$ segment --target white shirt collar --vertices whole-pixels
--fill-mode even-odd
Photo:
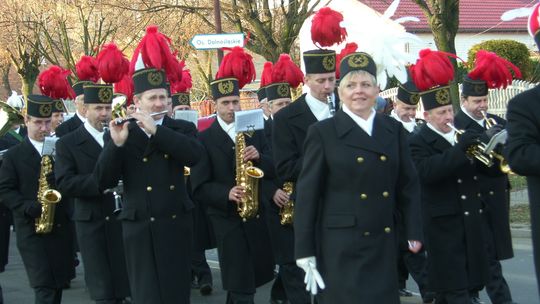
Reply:
[[[308,106],[318,121],[324,120],[325,119],[331,117],[331,116],[328,104],[319,100],[314,97],[309,93],[307,93],[305,99]]]
[[[402,124],[406,130],[410,133],[413,132],[415,127],[416,127],[416,123],[414,119],[410,119],[412,120],[410,122],[406,122],[402,121],[395,111],[396,110],[392,110],[390,116]]]
[[[45,143],[34,140],[29,137],[28,137],[31,143],[37,151],[40,156],[42,156],[43,146],[43,144]]]
[[[442,137],[449,142],[452,146],[455,145],[455,131],[453,130],[447,133],[443,133],[435,128],[431,123],[426,123],[429,128]]]
[[[342,106],[343,111],[355,121],[359,127],[360,127],[370,136],[372,136],[373,125],[374,119],[376,112],[374,109],[371,109],[370,115],[367,120],[365,120],[359,116],[355,114],[344,104]]]
[[[81,115],[77,110],[75,114],[83,123],[86,122],[86,118]]]
[[[482,128],[486,128],[484,126],[484,119],[481,119],[479,120],[475,118],[471,115],[469,113],[462,105],[460,106],[461,110],[462,111],[474,121],[479,124]]]
[[[87,120],[85,123],[84,121],[84,126],[85,128],[96,141],[102,148],[104,146],[104,142],[103,137],[104,133],[103,131],[101,132],[96,129],[92,126],[90,124]]]
[[[228,124],[218,116],[217,115],[217,120],[222,129],[226,132],[233,142],[235,142],[236,137],[235,128],[235,122],[233,121],[232,123]]]

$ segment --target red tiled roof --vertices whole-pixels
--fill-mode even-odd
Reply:
[[[505,22],[501,21],[500,16],[508,10],[525,7],[529,7],[535,4],[539,0],[460,0],[460,9],[459,32],[472,32],[476,33],[484,31],[495,32],[527,32],[527,18],[524,17]],[[406,16],[414,16],[419,18],[421,22],[407,22],[403,24],[408,31],[413,33],[430,32],[430,29],[424,14],[418,5],[411,0],[401,0],[393,19]],[[382,14],[393,1],[391,0],[358,0]]]

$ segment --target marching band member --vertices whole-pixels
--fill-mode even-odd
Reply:
[[[167,105],[166,72],[172,72],[164,61],[155,61],[157,57],[167,61],[176,60],[169,47],[168,38],[157,31],[157,26],[149,26],[144,37],[136,49],[131,63],[135,70],[132,75],[134,83],[134,103],[139,110],[132,114],[132,119],[120,124],[115,120],[110,122],[110,141],[105,140],[105,144],[95,169],[100,191],[117,186],[119,179],[123,180],[124,191],[123,208],[118,217],[122,222],[124,248],[132,299],[136,303],[174,304],[179,303],[189,303],[191,287],[191,259],[193,224],[192,215],[193,204],[187,194],[183,172],[184,166],[191,167],[198,162],[203,149],[196,138],[196,127],[188,122],[172,119],[166,116]],[[160,47],[147,47],[148,41],[152,41]],[[163,56],[151,56],[151,52],[158,52]],[[160,65],[165,71],[153,68]]]
[[[45,136],[49,135],[51,130],[51,117],[53,102],[51,98],[40,95],[28,95],[27,100],[27,113],[25,119],[28,135],[20,144],[12,148],[5,154],[0,172],[0,197],[5,205],[12,210],[16,229],[17,243],[30,284],[35,294],[35,303],[44,304],[54,304],[61,303],[62,295],[62,288],[76,275],[73,262],[72,225],[68,217],[65,204],[61,201],[55,205],[54,225],[50,233],[37,234],[35,221],[42,216],[42,206],[37,197],[39,188],[38,184],[46,185],[50,188],[54,188],[54,172],[41,172],[42,149]],[[40,175],[48,173],[45,177]]]
[[[295,255],[299,266],[304,269],[309,290],[316,295],[318,287],[325,290],[318,296],[318,303],[399,303],[396,257],[397,253],[394,214],[396,209],[402,211],[411,251],[416,252],[421,248],[421,229],[418,217],[420,212],[418,179],[411,158],[403,128],[392,118],[375,112],[374,107],[379,90],[375,76],[377,71],[372,57],[365,53],[352,53],[343,58],[340,65],[341,78],[338,90],[343,108],[332,118],[315,124],[310,127],[306,138],[302,169],[297,185],[294,226],[295,232]]]
[[[497,170],[489,175],[479,171],[480,188],[485,205],[484,209],[487,220],[484,239],[489,257],[489,277],[485,287],[492,303],[512,303],[512,297],[507,283],[503,276],[500,261],[514,257],[509,220],[509,183],[507,174]],[[508,86],[512,81],[511,68],[518,78],[521,75],[518,68],[509,62],[490,52],[479,50],[476,55],[475,68],[464,77],[461,98],[461,109],[454,118],[455,127],[464,130],[475,130],[480,133],[487,132],[494,134],[504,129],[506,122],[503,118],[488,113],[488,90]],[[478,291],[474,290],[471,295],[473,303],[479,303]],[[495,161],[495,167],[499,167],[499,162]],[[498,74],[502,78],[495,78]]]
[[[239,151],[235,151],[236,138],[235,127],[235,112],[240,111],[239,88],[254,78],[254,68],[250,55],[244,53],[241,48],[236,47],[224,57],[216,78],[211,84],[212,94],[217,115],[211,126],[199,134],[199,138],[205,148],[201,161],[191,169],[191,179],[194,198],[199,202],[204,202],[216,237],[223,289],[227,291],[227,303],[242,304],[254,303],[254,295],[257,288],[273,279],[274,262],[269,248],[268,232],[262,215],[243,221],[237,210],[245,189],[236,183],[235,176],[237,157],[244,161],[252,161],[255,166],[263,169],[265,179],[273,170],[262,131],[258,130],[250,136],[245,135],[245,149],[243,155],[238,155]],[[244,73],[235,74],[230,72],[232,66],[248,67]]]
[[[508,121],[507,127],[508,135],[507,152],[509,164],[513,171],[519,174],[527,177],[531,222],[531,227],[534,259],[538,289],[540,292],[540,176],[540,125],[539,112],[537,103],[540,92],[540,85],[534,88],[526,91],[516,96],[509,102],[506,117]],[[540,4],[536,4],[533,9],[529,19],[528,26],[529,32],[537,44],[540,48],[540,26],[539,22],[540,8]]]
[[[452,128],[454,118],[448,83],[454,78],[454,71],[446,53],[425,49],[420,52],[420,58],[411,69],[414,82],[420,91],[426,122],[410,139],[411,153],[421,182],[422,200],[422,209],[426,249],[428,253],[428,274],[429,290],[437,293],[436,303],[461,304],[472,303],[468,291],[477,288],[482,288],[487,279],[487,260],[483,237],[484,207],[479,190],[478,171],[476,164],[467,153],[477,142],[480,134],[469,129],[459,136],[459,142],[454,141],[455,133]],[[433,81],[429,75],[438,74],[438,82]]]
[[[104,127],[111,119],[112,86],[101,84],[85,84],[84,89],[84,97],[86,120],[81,127],[59,139],[56,145],[57,152],[55,173],[59,191],[74,198],[74,210],[73,217],[76,227],[76,233],[85,271],[85,280],[91,299],[100,304],[119,304],[130,295],[123,246],[121,224],[113,214],[115,203],[112,194],[104,194],[100,192],[92,173],[104,145]]]

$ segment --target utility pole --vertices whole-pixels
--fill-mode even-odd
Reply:
[[[218,0],[214,0],[214,4],[215,30],[217,34],[218,34],[222,33],[221,20],[221,16],[220,1]],[[221,49],[217,49],[218,63],[219,67],[223,58],[223,52]]]

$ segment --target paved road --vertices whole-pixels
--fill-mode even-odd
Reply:
[[[540,302],[535,283],[532,261],[532,253],[530,239],[515,239],[514,242],[516,257],[503,263],[506,279],[508,280],[516,302],[522,304],[536,304]],[[3,289],[5,304],[33,304],[33,292],[29,285],[19,254],[12,239],[10,250],[9,263],[5,272],[0,274],[0,284]],[[219,276],[219,269],[216,261],[217,259],[215,251],[208,251],[207,253],[213,272],[215,289],[212,295],[203,297],[197,290],[193,290],[192,295],[192,304],[206,304],[225,303],[225,292],[220,289],[221,284]],[[94,303],[89,298],[84,285],[84,271],[82,265],[77,268],[77,277],[72,283],[72,287],[64,292],[63,303],[72,304],[89,304]],[[256,303],[268,303],[270,284],[266,284],[257,290]],[[417,304],[421,302],[418,296],[407,298],[402,298],[402,303],[407,304]],[[411,290],[416,290],[414,283],[410,279],[408,283]],[[484,292],[481,296],[485,303],[490,303]]]

